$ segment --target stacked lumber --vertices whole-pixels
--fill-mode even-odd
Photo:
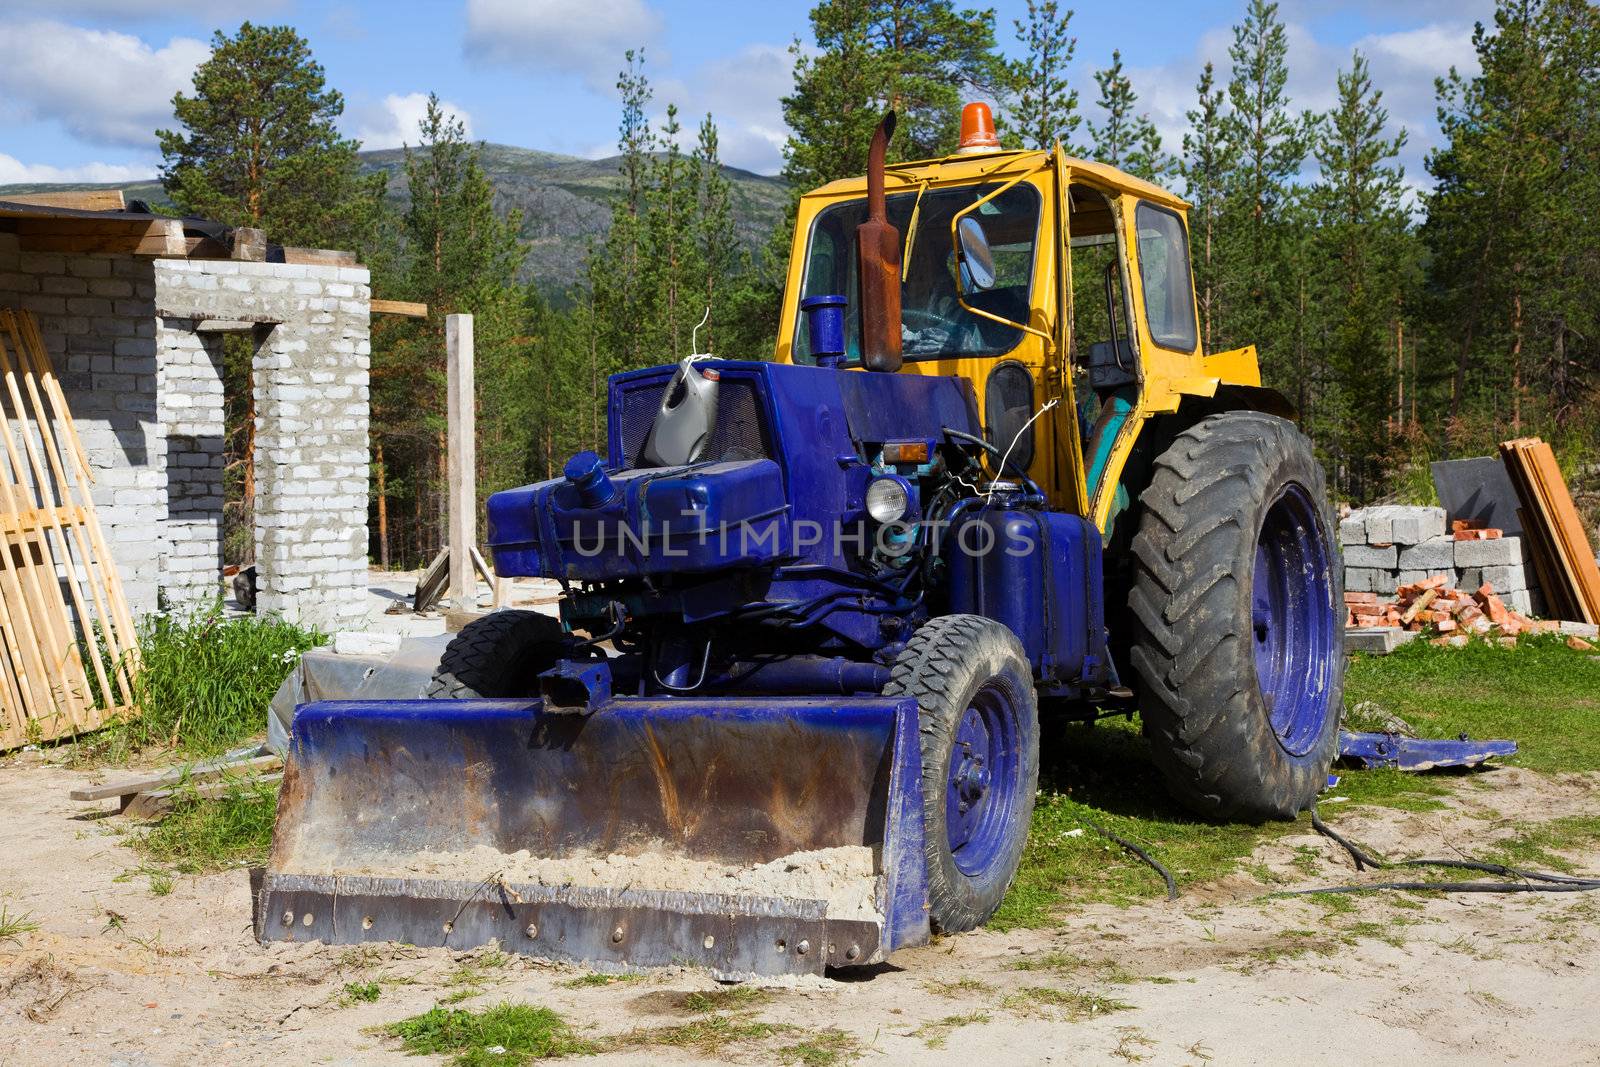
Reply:
[[[1555,633],[1561,631],[1561,623],[1554,620],[1535,620],[1509,606],[1487,581],[1470,593],[1452,586],[1447,575],[1438,573],[1426,579],[1398,586],[1393,601],[1381,600],[1376,592],[1346,592],[1347,626],[1361,628],[1392,628],[1435,635],[1431,643],[1452,647],[1465,647],[1475,636],[1494,641],[1504,647],[1514,647],[1519,636],[1526,633]]]
[[[1535,567],[1552,612],[1560,617],[1600,624],[1600,569],[1567,486],[1561,474],[1550,446],[1538,438],[1522,438],[1500,444],[1501,458],[1522,505],[1518,514],[1532,544]]]
[[[33,314],[0,309],[0,750],[90,730],[131,706],[138,649],[134,623],[91,499],[92,476],[61,387],[54,374]]]

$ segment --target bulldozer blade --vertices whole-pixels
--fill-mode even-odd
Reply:
[[[825,968],[870,964],[928,936],[916,703],[908,698],[749,698],[648,700],[623,698],[588,716],[546,709],[539,701],[330,701],[304,705],[295,716],[271,855],[257,899],[255,927],[261,941],[399,942],[464,949],[496,941],[506,950],[618,969],[688,963],[727,978],[824,972]]]

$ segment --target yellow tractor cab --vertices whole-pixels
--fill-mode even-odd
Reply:
[[[1024,472],[1048,491],[1053,506],[1092,518],[1105,534],[1127,497],[1117,492],[1130,456],[1150,419],[1183,412],[1185,423],[1226,407],[1289,413],[1284,398],[1261,387],[1254,347],[1211,354],[1203,352],[1189,257],[1186,202],[1170,192],[1105,164],[1073,158],[1061,151],[1009,151],[999,148],[986,105],[974,103],[963,112],[962,148],[942,159],[891,164],[884,171],[888,221],[902,234],[900,332],[905,372],[957,376],[972,381],[989,439],[1011,449],[1006,473]],[[855,232],[866,216],[868,178],[837,180],[801,197],[776,353],[778,362],[814,363],[801,302],[809,297],[857,292]],[[851,302],[845,312],[845,366],[861,365],[860,303]]]

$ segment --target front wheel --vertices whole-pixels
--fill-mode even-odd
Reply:
[[[1152,755],[1176,798],[1212,818],[1293,818],[1323,787],[1336,750],[1343,678],[1341,566],[1325,496],[1324,477],[1307,438],[1284,419],[1253,412],[1227,412],[1207,418],[1179,435],[1157,461],[1133,547],[1138,569],[1129,605],[1136,621],[1131,660],[1141,683],[1141,712]]]
[[[1026,844],[1038,779],[1039,735],[1037,704],[1030,666],[1018,638],[1004,625],[976,615],[954,615],[934,619],[919,629],[895,663],[885,695],[915,696],[919,706],[925,845],[931,923],[937,931],[951,933],[974,929],[992,916],[1015,878]]]

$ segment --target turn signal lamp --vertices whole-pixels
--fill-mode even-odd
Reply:
[[[971,102],[964,106],[961,117],[960,138],[957,154],[977,154],[997,151],[1001,149],[990,107],[984,102]]]

